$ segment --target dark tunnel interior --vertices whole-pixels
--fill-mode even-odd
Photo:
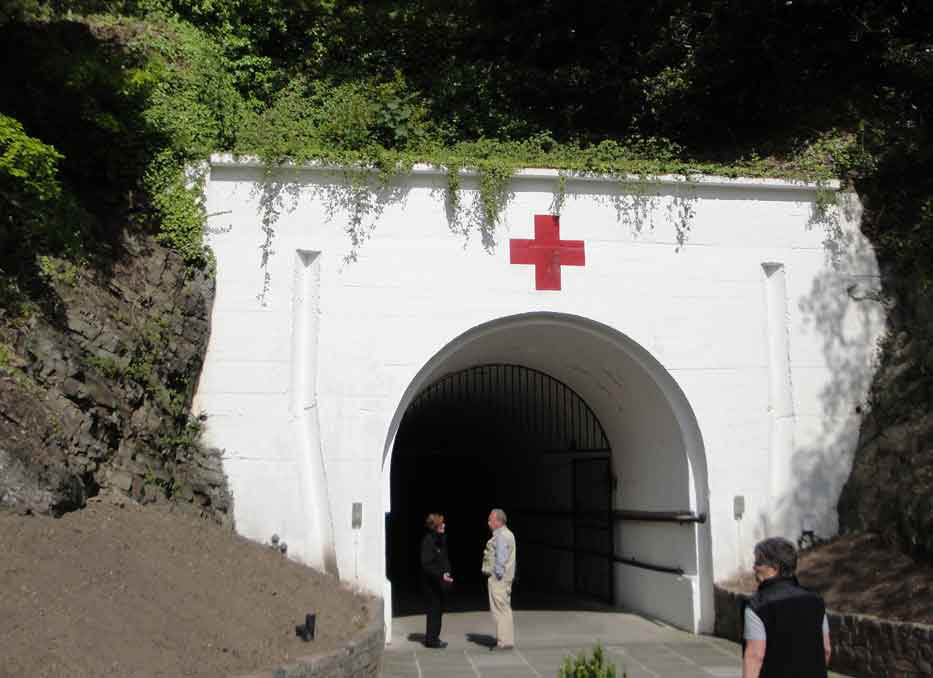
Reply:
[[[546,374],[519,365],[483,365],[447,375],[422,391],[407,410],[394,443],[391,474],[391,513],[386,515],[386,563],[388,576],[393,585],[393,611],[398,615],[420,611],[419,545],[425,533],[424,520],[429,512],[445,515],[449,553],[455,585],[451,598],[452,609],[481,609],[485,600],[485,579],[480,570],[483,548],[490,535],[486,522],[490,508],[503,508],[517,540],[517,571],[512,600],[516,610],[541,604],[581,605],[587,602],[613,604],[611,505],[611,454],[603,428],[585,402],[569,387]]]

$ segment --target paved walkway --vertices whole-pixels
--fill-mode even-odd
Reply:
[[[545,611],[532,610],[515,612],[517,649],[512,652],[490,652],[486,644],[492,642],[489,614],[480,611],[445,614],[442,637],[450,644],[445,650],[427,650],[420,643],[424,629],[424,615],[395,618],[393,625],[393,638],[384,655],[382,678],[556,678],[564,658],[584,650],[591,651],[597,641],[602,642],[607,658],[617,667],[616,678],[736,678],[741,676],[740,651],[738,644],[716,638],[692,635],[637,615],[611,611]]]

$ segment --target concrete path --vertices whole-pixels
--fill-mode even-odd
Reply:
[[[382,678],[556,678],[564,658],[584,650],[591,651],[597,641],[601,642],[608,658],[616,667],[616,678],[737,678],[741,676],[740,649],[737,644],[708,636],[695,636],[637,615],[613,611],[555,611],[524,610],[515,612],[517,650],[510,652],[490,652],[487,645],[492,642],[490,614],[483,612],[468,612],[445,614],[442,636],[450,645],[444,650],[425,649],[419,642],[424,632],[424,615],[394,618],[392,641],[384,654]]]

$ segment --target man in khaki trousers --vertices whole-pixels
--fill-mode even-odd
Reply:
[[[514,535],[506,526],[506,514],[500,509],[493,509],[489,515],[487,524],[493,534],[486,545],[483,559],[482,570],[487,577],[490,608],[496,629],[497,644],[492,650],[511,650],[514,646],[514,629],[511,605],[511,589],[515,574],[516,560],[516,544]]]

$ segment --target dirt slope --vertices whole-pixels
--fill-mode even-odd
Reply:
[[[333,579],[291,561],[267,547],[238,538],[230,530],[165,507],[143,506],[121,499],[92,499],[86,509],[57,518],[0,514],[0,678],[121,676],[126,677],[220,677],[274,665],[289,658],[333,648],[363,626],[372,608],[372,601],[343,588]],[[294,636],[294,628],[309,610],[317,612],[317,639],[306,644]]]
[[[896,620],[933,624],[933,565],[917,562],[888,544],[877,534],[864,533],[842,536],[801,553],[798,570],[801,584],[822,594],[829,608],[841,612],[866,614]],[[751,593],[756,587],[753,574],[749,574],[722,583],[725,587]]]

